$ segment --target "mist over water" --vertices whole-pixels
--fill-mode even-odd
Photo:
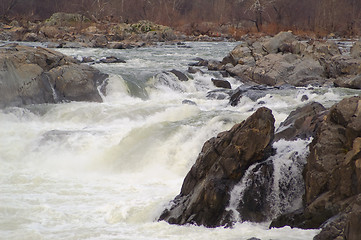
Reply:
[[[263,239],[312,239],[318,230],[304,230],[285,228],[268,230],[268,224],[238,223],[231,229],[218,228],[212,229],[194,226],[178,226],[156,221],[167,204],[179,193],[183,179],[195,161],[205,141],[247,118],[260,106],[270,107],[275,115],[277,127],[293,109],[310,101],[318,101],[326,106],[330,106],[345,96],[354,94],[352,90],[336,89],[295,89],[268,95],[255,102],[245,96],[237,107],[228,106],[228,100],[206,99],[207,91],[215,89],[210,80],[214,73],[192,75],[193,80],[180,82],[171,77],[161,81],[157,74],[174,69],[185,72],[194,57],[221,60],[237,43],[186,43],[192,48],[184,48],[174,45],[163,45],[154,47],[126,50],[84,49],[60,49],[64,53],[78,58],[88,56],[99,59],[108,55],[126,59],[127,63],[93,65],[110,75],[107,93],[103,103],[70,102],[72,103],[33,105],[22,108],[7,108],[0,111],[0,239],[231,239],[248,239],[252,237]],[[240,83],[228,77],[234,90]],[[198,105],[181,104],[184,99],[192,101]],[[310,97],[307,102],[300,102],[303,95]],[[283,174],[281,165],[277,174]],[[285,149],[281,143],[277,149]]]

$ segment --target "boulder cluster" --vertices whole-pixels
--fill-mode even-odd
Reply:
[[[337,41],[333,40],[300,40],[290,32],[281,32],[273,37],[266,37],[255,39],[251,38],[238,45],[221,61],[198,59],[198,62],[192,64],[189,71],[193,73],[198,71],[195,67],[200,66],[205,66],[212,71],[219,71],[224,76],[231,76],[248,85],[264,85],[277,88],[284,86],[292,86],[299,87],[312,86],[341,87],[357,89],[361,89],[361,41],[356,41],[353,45],[350,50],[341,51]]]
[[[18,21],[15,20],[7,24],[0,23],[0,40],[9,41],[42,42],[47,42],[48,47],[57,48],[73,48],[88,47],[118,49],[125,49],[145,46],[154,44],[160,42],[169,42],[191,40],[189,41],[200,40],[210,41],[223,39],[214,39],[207,36],[201,37],[187,36],[168,27],[144,20],[134,23],[117,23],[108,21],[104,22],[100,22],[86,17],[80,14],[58,12],[53,14],[48,20],[40,22]]]
[[[102,102],[101,94],[105,94],[105,88],[108,76],[107,74],[102,73],[98,70],[88,65],[78,63],[77,60],[52,50],[39,47],[36,48],[23,46],[15,44],[10,44],[0,48],[0,108],[12,106],[21,106],[29,104],[56,103],[66,101],[91,101]]]

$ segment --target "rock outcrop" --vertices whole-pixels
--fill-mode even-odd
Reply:
[[[16,45],[10,45],[0,48],[0,107],[15,106],[20,106],[28,104],[55,103],[63,101],[92,101],[101,102],[102,100],[98,88],[104,93],[106,80],[108,76],[87,65],[80,65],[77,61],[58,52],[43,48],[33,48],[14,44]]]
[[[291,112],[287,119],[281,123],[275,134],[275,141],[282,139],[286,140],[291,141],[299,139],[307,139],[315,136],[317,130],[323,119],[323,117],[326,113],[326,108],[319,103],[315,102],[312,102]]]
[[[25,21],[20,21],[17,25],[13,26],[0,24],[0,40],[15,41],[46,42],[47,46],[56,48],[67,47],[89,47],[104,48],[125,49],[139,47],[146,45],[151,45],[157,42],[171,42],[176,40],[181,41],[186,40],[186,37],[169,27],[156,24],[152,22],[143,20],[132,24],[108,22],[99,22],[94,19],[90,19],[80,14],[66,13],[59,12],[54,14],[48,19],[42,22],[33,23]]]
[[[246,41],[237,46],[219,63],[207,67],[211,70],[221,70],[225,69],[231,76],[237,77],[244,82],[253,82],[257,84],[272,86],[280,86],[286,84],[302,87],[310,85],[319,86],[329,86],[334,85],[338,87],[354,88],[361,89],[360,77],[361,71],[361,60],[359,50],[359,42],[355,43],[350,55],[343,55],[335,41],[300,41],[290,32],[281,32],[273,37],[266,37],[255,40]]]
[[[216,137],[212,138],[205,143],[195,163],[187,175],[183,183],[180,194],[174,199],[170,208],[164,211],[158,220],[164,220],[172,224],[185,224],[190,223],[210,227],[214,227],[226,224],[225,217],[226,212],[225,209],[228,204],[230,197],[230,191],[235,184],[239,182],[247,168],[254,163],[264,160],[273,153],[271,144],[274,136],[274,118],[270,110],[266,108],[259,108],[255,113],[246,120],[241,123],[234,126],[231,130],[221,133]]]
[[[354,237],[360,233],[360,229],[356,225],[360,223],[361,176],[361,97],[354,97],[345,99],[331,108],[317,129],[315,137],[310,146],[310,152],[304,172],[305,182],[305,186],[304,209],[299,211],[282,216],[273,222],[271,226],[280,226],[289,225],[293,227],[310,228],[323,228],[322,232],[314,239],[358,239]]]

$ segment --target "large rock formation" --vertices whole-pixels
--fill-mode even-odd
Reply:
[[[301,86],[314,85],[319,86],[336,84],[334,86],[361,89],[360,77],[361,71],[361,60],[358,46],[359,42],[355,44],[350,55],[344,55],[343,56],[335,41],[299,41],[291,32],[281,32],[275,36],[246,41],[235,47],[223,60],[217,68],[218,70],[225,69],[230,75],[238,77],[244,82],[251,82],[273,86],[279,86],[285,84],[290,84],[294,86]]]
[[[273,222],[271,226],[279,226],[290,225],[294,227],[309,228],[316,228],[323,227],[323,229],[316,239],[334,239],[338,238],[357,239],[356,235],[360,233],[360,228],[354,226],[360,223],[361,175],[361,97],[354,97],[345,99],[331,108],[318,128],[315,137],[310,146],[310,153],[304,173],[306,187],[305,185],[304,209],[297,212],[282,216]]]
[[[17,45],[8,45],[0,49],[0,108],[11,106],[20,106],[28,104],[55,103],[63,101],[92,101],[101,102],[102,100],[98,88],[105,93],[106,80],[108,76],[87,65],[81,65],[75,60],[60,53],[44,48],[35,48]]]
[[[271,144],[274,136],[274,118],[270,110],[266,108],[259,108],[255,113],[246,120],[241,123],[234,126],[231,130],[221,133],[216,137],[209,140],[205,143],[195,163],[187,175],[183,183],[180,194],[173,201],[170,209],[166,209],[160,217],[160,220],[164,220],[172,224],[182,224],[193,223],[210,227],[215,227],[221,225],[228,224],[227,220],[224,221],[226,212],[225,209],[228,205],[230,197],[230,192],[235,184],[239,182],[247,168],[251,165],[266,159],[272,152],[272,148]]]

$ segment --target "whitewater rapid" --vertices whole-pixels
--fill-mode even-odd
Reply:
[[[99,59],[106,56],[114,56],[125,59],[127,63],[92,65],[110,75],[106,96],[103,103],[74,102],[58,104],[33,105],[22,108],[7,108],[0,111],[0,239],[195,239],[248,239],[252,237],[263,239],[311,239],[319,230],[304,230],[287,228],[268,230],[268,224],[238,223],[231,229],[220,228],[212,229],[194,226],[178,226],[156,221],[163,210],[179,192],[184,178],[196,159],[205,141],[220,132],[229,129],[249,116],[260,106],[269,107],[275,116],[277,126],[297,107],[314,100],[328,106],[355,92],[345,89],[299,88],[273,94],[269,94],[255,102],[245,96],[237,107],[231,107],[226,100],[207,99],[207,91],[215,89],[210,80],[215,74],[210,72],[192,75],[193,80],[186,82],[173,82],[177,87],[161,83],[154,76],[165,71],[176,69],[184,72],[195,57],[221,60],[237,43],[186,43],[189,48],[175,45],[161,45],[154,47],[124,50],[90,49],[61,49],[60,51],[79,59],[89,56]],[[235,79],[227,78],[235,89],[239,83]],[[181,104],[185,99],[192,101],[197,105]],[[307,95],[309,100],[305,102],[300,101],[303,95]]]

